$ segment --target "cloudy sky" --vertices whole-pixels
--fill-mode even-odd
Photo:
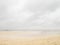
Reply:
[[[0,29],[31,29],[29,28],[33,29],[37,28],[35,29],[40,29],[47,28],[45,29],[49,28],[47,29],[54,28],[60,28],[60,1],[58,0],[0,0]]]

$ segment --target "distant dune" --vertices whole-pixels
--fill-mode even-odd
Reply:
[[[41,35],[43,34],[39,35],[39,32],[38,32],[34,31],[36,32],[30,31],[32,32],[25,31],[27,32],[19,31],[20,32],[16,31],[8,31],[10,32],[6,31],[0,31],[0,45],[60,45],[60,35],[56,35],[55,33],[55,35],[43,36]],[[41,33],[41,32],[40,31],[40,33]]]

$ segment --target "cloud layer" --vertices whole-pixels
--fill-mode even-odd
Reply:
[[[55,28],[53,27],[57,28],[55,27],[60,27],[60,1],[58,0],[53,1],[55,0],[5,0],[7,1],[1,0],[3,1],[0,1],[1,2],[0,5],[0,29],[13,29],[17,28],[15,29],[19,28],[23,28],[21,29],[26,28],[30,28],[34,29],[35,26],[36,28],[39,27],[39,29],[42,28],[46,28],[44,27],[49,28],[53,28],[51,27]]]

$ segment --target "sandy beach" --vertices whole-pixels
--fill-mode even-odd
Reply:
[[[58,33],[50,35],[48,34],[47,36],[46,32],[44,37],[44,34],[42,32],[36,31],[0,31],[0,45],[60,45],[60,35],[56,34]],[[49,36],[48,37],[48,35],[49,35]]]

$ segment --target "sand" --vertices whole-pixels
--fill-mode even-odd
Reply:
[[[22,31],[18,32],[14,31],[16,32],[11,31],[13,32],[10,31],[8,32],[9,31],[5,32],[7,31],[2,32],[4,31],[0,32],[0,45],[60,45],[60,35],[55,35],[45,36],[47,37],[43,36],[39,36],[35,31],[35,33],[31,32],[20,32]],[[27,35],[27,34],[31,36],[30,37],[28,36]],[[34,34],[35,34],[35,35],[34,36]]]

